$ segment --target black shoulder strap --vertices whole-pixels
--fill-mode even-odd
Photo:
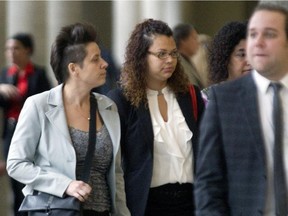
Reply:
[[[84,164],[84,167],[81,179],[82,180],[87,183],[89,179],[91,166],[92,164],[92,160],[94,155],[96,144],[96,117],[97,105],[97,101],[93,93],[91,91],[90,98],[90,114],[89,129],[89,133],[88,146]]]

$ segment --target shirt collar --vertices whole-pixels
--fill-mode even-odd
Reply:
[[[272,81],[266,78],[259,73],[255,70],[253,70],[252,73],[252,75],[256,84],[257,88],[263,93],[267,93],[269,86]],[[286,88],[288,88],[288,74],[286,74],[279,82]]]

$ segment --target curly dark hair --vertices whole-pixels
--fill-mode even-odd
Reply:
[[[228,76],[228,71],[227,67],[229,63],[231,55],[236,45],[238,45],[241,40],[246,38],[247,26],[247,22],[232,21],[226,24],[217,32],[212,41],[209,47],[208,52],[209,74],[209,81],[213,84],[221,82],[227,80]]]
[[[58,82],[59,83],[63,83],[69,78],[68,66],[71,62],[80,64],[81,68],[84,60],[87,54],[85,47],[86,48],[87,43],[93,42],[97,42],[97,36],[95,28],[92,24],[84,23],[74,23],[76,24],[69,25],[62,27],[53,44],[51,50],[50,60],[50,64],[53,70],[55,76]]]
[[[165,23],[163,21],[151,19],[147,19],[141,23],[137,24],[130,37],[126,49],[125,55],[125,59],[121,73],[120,78],[120,84],[124,91],[124,95],[131,104],[137,107],[143,102],[146,106],[148,103],[146,92],[147,87],[146,78],[148,71],[148,67],[147,58],[148,50],[153,43],[154,36],[160,35],[164,35],[168,37],[173,37],[173,33],[170,27]],[[167,84],[172,90],[175,94],[187,92],[188,90],[189,81],[187,76],[184,71],[178,59],[175,70],[171,77],[168,79]]]

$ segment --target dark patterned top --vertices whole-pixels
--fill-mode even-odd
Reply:
[[[85,202],[83,208],[95,211],[101,212],[106,210],[110,211],[111,204],[111,200],[109,187],[107,181],[107,174],[109,170],[112,161],[113,153],[113,147],[111,139],[108,131],[105,125],[97,132],[97,139],[96,148],[90,173],[89,185],[92,187],[92,191],[89,197]],[[89,133],[70,127],[69,128],[71,137],[76,153],[77,160],[76,171],[76,178],[80,179],[86,154],[88,143],[88,139]]]

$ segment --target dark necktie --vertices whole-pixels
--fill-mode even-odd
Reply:
[[[288,213],[287,208],[288,203],[287,200],[287,190],[285,174],[284,168],[283,157],[283,121],[281,101],[280,97],[279,92],[282,87],[280,83],[270,83],[274,90],[273,105],[273,112],[274,134],[275,138],[274,143],[274,182],[275,196],[275,200],[276,216],[287,216]]]

